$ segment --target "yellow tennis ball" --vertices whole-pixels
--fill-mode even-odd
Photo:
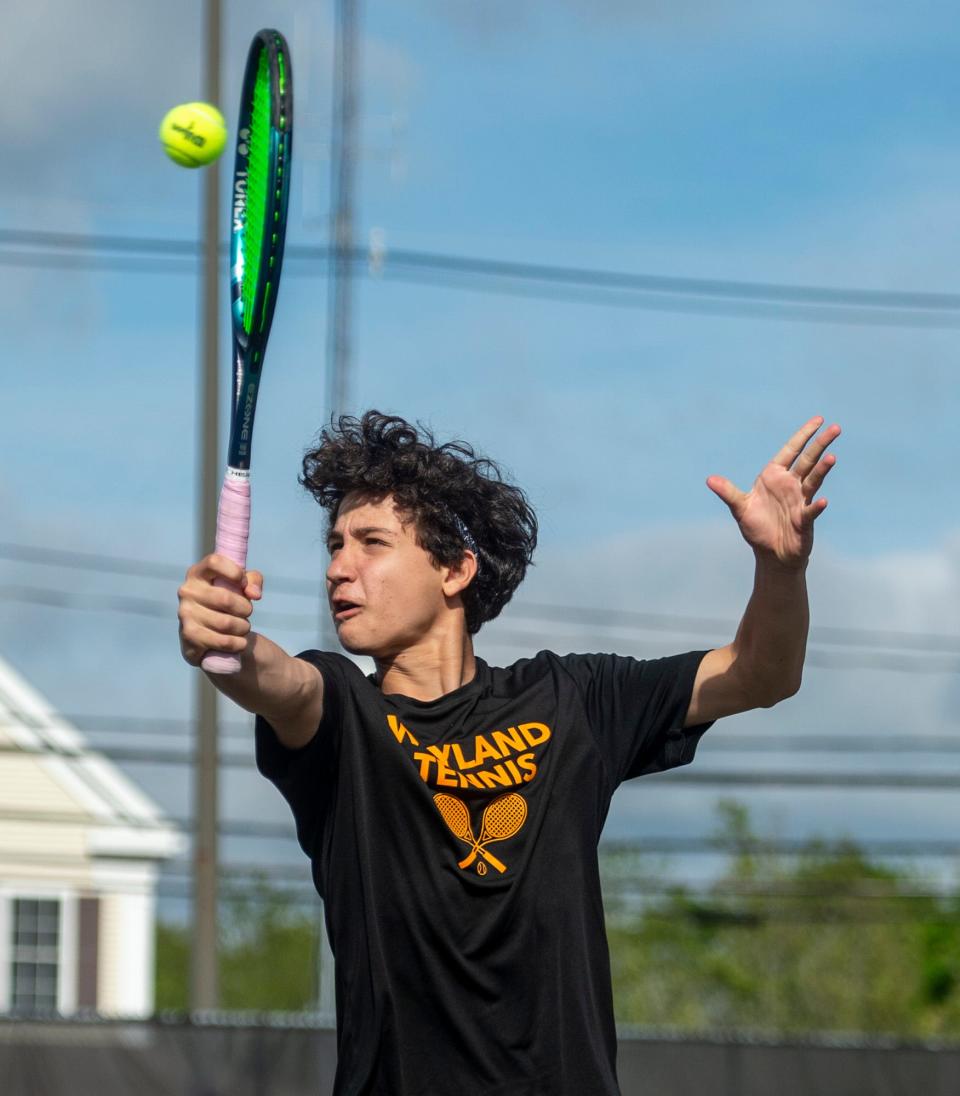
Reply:
[[[159,128],[159,137],[166,153],[174,162],[182,166],[194,168],[209,164],[221,154],[226,144],[227,134],[226,124],[223,117],[216,107],[204,102],[193,102],[174,106],[164,117]]]

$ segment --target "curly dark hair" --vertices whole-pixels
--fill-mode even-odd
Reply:
[[[391,495],[403,520],[414,522],[418,540],[438,565],[452,565],[464,558],[465,536],[457,527],[458,518],[467,528],[478,548],[478,573],[462,594],[468,631],[474,635],[483,623],[497,617],[523,579],[537,543],[537,519],[522,490],[506,482],[498,466],[459,439],[438,446],[430,429],[371,409],[360,418],[342,415],[321,432],[316,445],[305,453],[300,482],[326,511],[332,527],[344,496],[356,491],[377,501]]]

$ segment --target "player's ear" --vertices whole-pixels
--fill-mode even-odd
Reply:
[[[461,559],[455,563],[444,567],[443,591],[446,597],[452,597],[460,593],[470,585],[476,575],[478,566],[476,557],[471,550],[466,549]]]

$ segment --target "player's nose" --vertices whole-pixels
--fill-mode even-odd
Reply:
[[[335,585],[342,582],[347,581],[354,577],[355,570],[351,563],[349,554],[345,548],[340,548],[333,554],[326,571],[326,578],[328,582]]]

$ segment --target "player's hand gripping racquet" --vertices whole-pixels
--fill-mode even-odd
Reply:
[[[283,257],[289,187],[292,138],[292,73],[289,49],[283,36],[277,30],[262,30],[254,37],[247,59],[240,104],[232,199],[231,264],[231,312],[233,337],[234,385],[228,463],[219,501],[215,550],[245,568],[250,518],[250,456],[253,425],[264,355],[272,321]],[[202,659],[202,669],[212,673],[235,673],[241,668],[236,654],[211,652]]]

